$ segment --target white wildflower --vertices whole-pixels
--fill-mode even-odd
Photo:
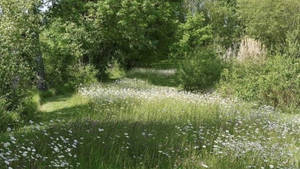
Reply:
[[[201,166],[205,168],[209,168],[208,167],[206,164],[202,163],[201,162]]]

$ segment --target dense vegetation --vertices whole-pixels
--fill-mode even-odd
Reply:
[[[295,131],[299,129],[300,97],[300,0],[90,0],[0,0],[0,168],[84,168],[209,168],[271,168],[299,168],[299,132]],[[104,149],[98,147],[98,141],[109,143]],[[17,150],[31,143],[30,151]],[[197,132],[195,128],[201,128],[206,134],[193,135]],[[68,151],[71,155],[61,154],[56,148]],[[43,146],[43,141],[54,145],[48,149]],[[272,144],[282,148],[272,152]],[[10,144],[18,144],[14,149],[10,149]],[[30,141],[34,136],[42,140]],[[77,141],[71,143],[67,138]],[[160,133],[160,129],[169,134]],[[241,147],[234,147],[238,142]],[[294,121],[288,122],[294,116]],[[271,124],[277,127],[271,129]],[[100,135],[105,132],[105,138]],[[35,154],[32,149],[40,153]],[[243,153],[238,154],[241,148]]]

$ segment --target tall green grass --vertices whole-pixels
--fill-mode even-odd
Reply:
[[[294,169],[299,168],[299,161],[300,117],[296,115],[287,116],[277,112],[271,107],[261,107],[235,100],[226,100],[211,94],[201,95],[177,91],[173,88],[153,86],[149,83],[137,80],[124,79],[113,84],[104,84],[89,90],[90,96],[74,95],[57,96],[46,100],[45,104],[41,105],[41,117],[39,121],[29,121],[30,125],[18,130],[5,133],[0,135],[0,168],[29,168],[33,169],[48,168],[110,169],[118,169],[122,168],[137,169],[159,168],[164,169],[172,168],[187,169],[211,168],[216,169],[230,169],[263,168],[267,169],[278,168],[287,168]]]

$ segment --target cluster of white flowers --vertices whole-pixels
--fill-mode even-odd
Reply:
[[[229,156],[237,158],[249,158],[258,160],[263,160],[263,163],[270,164],[269,168],[276,168],[280,169],[297,168],[297,156],[300,152],[300,148],[298,144],[291,140],[300,136],[300,129],[299,116],[292,121],[288,119],[279,119],[279,113],[275,112],[270,106],[263,106],[247,115],[239,114],[240,115],[231,116],[235,118],[231,120],[231,126],[235,126],[230,131],[226,130],[223,132],[217,132],[219,133],[213,144],[213,152],[217,155],[224,157]],[[258,168],[253,159],[253,164],[248,168]]]
[[[30,166],[34,167],[36,163],[42,163],[47,168],[61,168],[68,169],[77,168],[79,165],[78,161],[74,164],[77,158],[75,152],[81,142],[75,139],[71,132],[63,131],[66,133],[58,132],[51,132],[45,129],[44,123],[36,123],[36,124],[32,121],[30,121],[31,126],[31,130],[30,137],[26,136],[23,134],[21,135],[10,133],[6,141],[0,142],[0,166],[11,169],[18,168],[26,168]],[[40,141],[45,140],[47,141],[44,143]],[[43,145],[41,149],[41,144]],[[40,138],[45,137],[42,139]]]
[[[100,85],[80,89],[80,93],[85,96],[92,98],[101,100],[105,99],[110,101],[104,104],[113,105],[116,100],[122,100],[126,102],[132,98],[137,100],[158,101],[162,99],[169,99],[181,101],[185,103],[206,104],[217,104],[222,106],[225,110],[221,113],[219,118],[226,120],[226,125],[231,126],[235,126],[230,130],[228,130],[214,126],[201,126],[197,128],[190,123],[182,127],[176,126],[177,131],[176,136],[179,138],[189,135],[193,144],[192,148],[187,146],[183,151],[189,151],[190,149],[201,150],[211,148],[212,152],[221,157],[231,156],[237,158],[251,158],[261,160],[267,164],[271,164],[265,168],[296,168],[297,159],[295,159],[300,152],[299,145],[289,139],[294,138],[298,138],[300,134],[300,116],[293,116],[293,119],[288,118],[284,119],[271,106],[262,106],[252,110],[247,113],[236,110],[233,105],[244,104],[236,99],[227,99],[223,98],[216,93],[199,94],[195,93],[179,91],[175,88],[167,87],[158,87],[152,86],[141,80],[133,80],[123,79],[110,86]],[[157,152],[166,157],[170,158],[176,150],[172,149],[167,151],[161,149]],[[254,160],[252,165],[247,166],[250,168],[257,168]],[[142,89],[138,86],[147,86]],[[143,131],[142,136],[147,135]],[[200,142],[201,145],[195,144]]]
[[[129,72],[133,74],[136,73],[151,74],[161,75],[168,76],[174,75],[176,73],[176,69],[156,69],[146,68],[148,69],[142,68],[136,68],[132,70]]]
[[[185,121],[167,126],[165,130],[158,129],[154,124],[150,127],[141,125],[140,131],[134,127],[134,131],[130,128],[121,124],[112,133],[110,128],[103,126],[99,126],[99,121],[86,121],[86,128],[80,126],[81,133],[88,133],[85,138],[79,134],[74,130],[62,127],[57,131],[51,130],[51,126],[55,126],[56,122],[51,120],[47,127],[42,123],[35,123],[30,120],[32,134],[31,138],[20,135],[14,135],[11,129],[8,130],[9,135],[6,140],[0,140],[0,167],[4,166],[9,169],[29,167],[41,162],[48,168],[62,168],[66,169],[77,168],[80,164],[76,152],[81,144],[83,144],[83,140],[92,141],[98,145],[103,145],[104,149],[111,148],[110,152],[117,151],[130,156],[139,164],[144,165],[146,156],[145,150],[153,153],[161,159],[180,159],[187,154],[196,154],[200,152],[207,152],[212,154],[219,158],[232,158],[232,160],[247,161],[248,168],[271,169],[296,169],[299,164],[299,158],[300,151],[299,140],[294,140],[300,137],[300,116],[285,116],[284,118],[270,106],[263,106],[244,111],[237,109],[236,105],[240,105],[244,103],[236,99],[227,99],[223,98],[216,93],[199,94],[195,93],[179,91],[175,88],[167,87],[156,87],[141,80],[125,78],[109,85],[102,84],[79,89],[81,94],[95,100],[101,100],[96,104],[104,104],[101,108],[101,112],[113,113],[115,111],[126,111],[127,108],[136,104],[136,100],[160,102],[164,99],[174,100],[182,104],[180,106],[191,103],[196,106],[203,104],[215,104],[220,105],[220,110],[219,114],[208,121],[197,122]],[[173,70],[167,71],[161,70],[153,73],[159,73],[167,75],[173,75]],[[155,107],[155,111],[163,114],[166,107]],[[209,164],[201,161],[197,164],[205,168],[210,168]],[[48,142],[42,146],[39,146],[41,137]],[[120,106],[120,99],[125,106]],[[145,70],[136,69],[140,72]],[[64,123],[62,120],[57,122]],[[170,132],[166,132],[169,128]]]
[[[111,100],[116,98],[125,99],[129,98],[133,98],[141,100],[149,100],[166,99],[170,99],[187,102],[188,103],[215,103],[220,104],[225,106],[230,105],[239,101],[237,99],[233,99],[223,98],[215,92],[200,94],[189,92],[183,91],[179,91],[175,88],[167,87],[157,87],[149,85],[147,89],[143,88],[142,90],[138,87],[133,87],[142,85],[146,86],[148,84],[144,81],[140,80],[133,80],[123,79],[118,81],[114,84],[107,86],[101,84],[79,89],[79,93],[83,95],[83,96],[87,96],[91,98],[109,99]]]
[[[189,137],[194,146],[193,148],[200,151],[209,148],[211,153],[221,158],[230,158],[238,160],[247,160],[248,168],[259,168],[265,164],[266,168],[287,169],[294,169],[298,167],[298,161],[297,157],[300,152],[299,141],[290,141],[300,136],[300,123],[293,123],[293,125],[288,121],[284,121],[279,119],[273,120],[271,116],[276,116],[276,113],[271,115],[267,111],[265,114],[262,110],[259,115],[256,115],[256,119],[253,118],[253,114],[246,116],[241,114],[238,116],[232,116],[233,118],[227,122],[225,126],[220,128],[209,126],[202,126],[198,127],[194,126],[190,123],[182,126],[175,126],[177,131],[176,134],[178,138],[190,136]],[[228,131],[226,128],[227,125]]]

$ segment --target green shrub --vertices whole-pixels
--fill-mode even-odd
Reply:
[[[21,122],[26,118],[31,118],[35,108],[34,103],[30,103],[28,96],[30,96],[30,91],[35,83],[37,81],[41,80],[40,63],[41,63],[40,56],[41,56],[39,42],[39,36],[41,25],[41,18],[38,9],[40,4],[38,0],[19,1],[13,0],[11,1],[0,1],[1,10],[0,15],[0,96],[1,100],[0,107],[0,117],[1,115],[0,128],[2,129],[8,126],[14,126]]]
[[[16,56],[5,53],[0,51],[0,97],[5,97],[6,101],[9,103],[8,107],[9,109],[13,109],[17,107],[21,101],[28,93],[28,89],[30,86],[30,78],[32,77],[32,73],[30,70],[30,68],[23,59],[21,59]]]
[[[177,79],[184,89],[189,90],[202,90],[206,89],[210,87],[219,79],[222,67],[222,64],[211,44],[213,39],[212,30],[211,26],[205,24],[205,20],[203,14],[199,13],[201,14],[189,15],[188,14],[186,22],[181,24],[179,27],[180,28],[177,35],[178,41],[173,47],[174,51],[173,55],[174,59],[178,61],[177,74]]]
[[[37,103],[33,100],[33,96],[31,95],[23,99],[21,104],[20,105],[16,110],[16,111],[20,112],[20,115],[23,122],[30,120],[33,120],[35,117],[36,112],[37,114],[38,108],[38,103]]]
[[[125,72],[124,68],[122,68],[121,64],[116,60],[114,60],[108,67],[106,71],[107,74],[109,79],[118,79],[125,76],[126,73]]]
[[[45,100],[46,99],[50,97],[52,97],[56,95],[56,90],[54,89],[49,89],[45,91],[41,91],[39,92],[40,102],[44,102]]]
[[[286,43],[285,50],[285,55],[289,57],[300,58],[300,24],[298,29],[287,33]]]
[[[179,69],[177,71],[177,76],[178,80],[185,90],[201,90],[206,89],[213,86],[220,76],[222,68],[222,62],[217,56],[214,50],[210,49],[206,50],[199,50],[190,53],[190,56],[181,61],[179,65]]]
[[[288,33],[299,29],[300,20],[299,13],[300,5],[300,1],[296,0],[250,0],[238,0],[238,13],[241,20],[245,25],[246,33],[252,37],[261,41],[269,49],[277,49],[281,50],[286,41]]]
[[[27,63],[22,59],[14,55],[7,54],[0,56],[0,97],[1,101],[0,105],[1,121],[1,129],[4,126],[11,125],[15,126],[16,122],[24,120],[33,118],[33,116],[37,109],[37,104],[33,102],[30,91],[32,87],[31,77],[32,79],[33,73]],[[5,54],[4,52],[1,54]]]
[[[48,29],[44,30],[41,35],[42,48],[43,56],[45,60],[46,75],[48,83],[50,86],[50,88],[56,88],[63,85],[69,81],[69,76],[68,68],[71,66],[75,66],[80,60],[82,58],[84,49],[81,48],[82,44],[83,36],[86,36],[84,29],[72,22],[62,20],[61,18],[53,20],[49,25]]]
[[[1,118],[0,127],[0,132],[2,132],[4,131],[8,128],[9,124],[15,123],[14,122],[13,117],[11,115],[6,109],[7,109],[7,103],[5,99],[1,99],[0,97],[0,120]]]
[[[38,97],[38,94],[33,92],[27,92],[27,95],[20,99],[18,103],[12,107],[11,105],[12,103],[3,97],[1,98],[0,96],[0,120],[1,118],[0,125],[0,131],[5,131],[8,127],[13,128],[18,127],[30,120],[35,120],[36,118],[36,114],[38,111],[39,104],[40,101]]]
[[[69,76],[69,83],[68,81],[69,86],[73,89],[76,89],[81,86],[86,85],[90,85],[97,82],[97,76],[98,72],[93,66],[89,65],[74,65],[76,66],[71,66],[68,68]]]
[[[20,126],[26,122],[26,121],[33,120],[36,118],[36,114],[38,111],[39,101],[38,94],[36,93],[31,92],[27,92],[26,96],[25,96],[18,100],[18,103],[17,103],[12,106],[13,103],[9,100],[4,97],[5,96],[0,97],[0,120],[1,118],[0,125],[0,132],[4,131],[8,128],[15,128]]]
[[[260,64],[256,64],[252,62],[248,62],[240,64],[236,63],[229,69],[226,69],[223,71],[221,81],[219,86],[219,90],[223,93],[227,95],[233,95],[241,98],[248,101],[256,101],[261,104],[266,104],[285,109],[288,108],[292,110],[295,108],[299,108],[300,104],[299,97],[300,99],[300,60],[295,58],[286,57],[280,56],[269,57],[266,63]]]
[[[240,40],[243,30],[243,29],[239,16],[237,12],[237,0],[218,0],[214,1],[207,1],[206,5],[204,5],[203,10],[207,19],[207,22],[212,25],[212,29],[214,33],[214,42],[220,45],[226,49],[230,48]]]

